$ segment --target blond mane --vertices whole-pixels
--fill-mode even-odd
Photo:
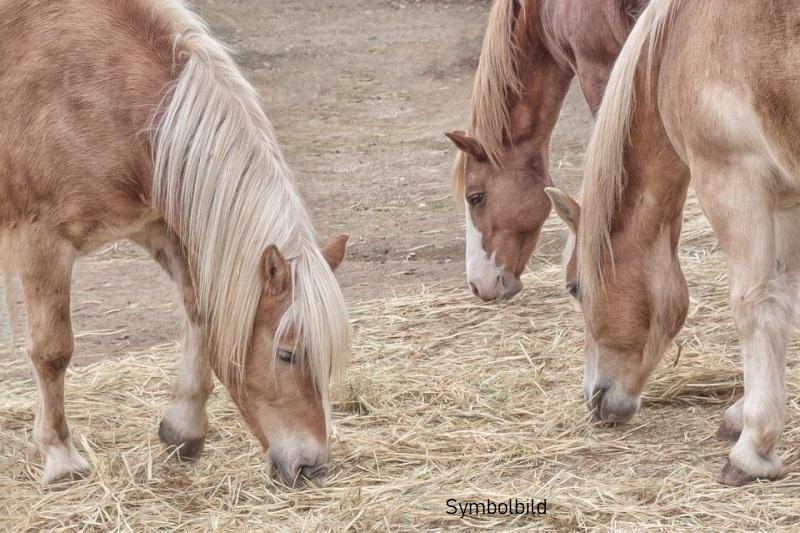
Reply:
[[[471,105],[470,122],[468,133],[479,141],[484,148],[490,161],[499,166],[502,150],[504,136],[510,136],[510,116],[507,104],[510,95],[520,95],[521,87],[517,67],[517,44],[514,37],[515,13],[520,0],[496,0],[490,13],[474,83]],[[457,198],[462,197],[466,179],[466,156],[462,152],[458,152],[452,174],[453,191]]]
[[[290,264],[293,277],[293,304],[278,326],[278,337],[293,323],[326,406],[329,379],[340,377],[349,353],[350,329],[343,297],[336,280],[319,249],[310,218],[297,191],[255,90],[243,77],[223,45],[211,37],[202,22],[176,0],[160,2],[144,1],[163,16],[168,16],[175,30],[174,41],[175,58],[180,72],[155,119],[153,140],[154,156],[153,201],[182,240],[194,275],[197,304],[208,325],[208,335],[218,353],[221,378],[241,382],[245,359],[249,349],[256,310],[262,290],[258,269],[262,252],[269,244],[276,244]]]
[[[582,294],[590,295],[604,286],[604,258],[610,258],[613,270],[613,253],[610,236],[611,221],[626,185],[624,158],[629,136],[631,118],[635,103],[635,81],[645,47],[649,47],[645,63],[648,73],[666,24],[684,0],[652,0],[642,13],[626,42],[612,70],[585,158],[584,178],[581,197],[580,237],[577,244],[579,278]]]

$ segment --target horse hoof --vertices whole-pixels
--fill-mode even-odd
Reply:
[[[91,472],[91,466],[83,460],[70,465],[62,464],[55,468],[49,465],[46,466],[42,479],[42,485],[51,489],[63,489],[73,482],[79,481],[88,477]]]
[[[729,486],[738,487],[755,480],[757,477],[747,473],[739,468],[732,464],[729,458],[722,470],[720,477],[718,479],[718,483]]]
[[[159,437],[162,443],[166,445],[171,452],[174,451],[176,457],[180,460],[192,460],[197,458],[201,453],[204,447],[204,437],[187,439],[182,437],[168,424],[162,420],[159,426]]]
[[[723,421],[720,425],[715,434],[716,439],[723,441],[737,441],[741,433],[741,430],[730,427]]]

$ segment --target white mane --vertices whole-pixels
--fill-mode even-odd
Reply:
[[[153,198],[172,228],[181,236],[194,276],[197,304],[208,325],[208,336],[218,354],[222,378],[241,378],[252,335],[253,323],[262,288],[258,270],[262,251],[271,244],[276,244],[292,267],[293,303],[278,328],[278,337],[294,322],[298,338],[327,406],[329,380],[342,372],[349,354],[350,328],[343,297],[332,271],[321,254],[311,222],[253,87],[244,79],[223,45],[211,37],[201,21],[176,1],[160,5],[178,25],[174,41],[175,58],[180,72],[159,116],[155,118]]]

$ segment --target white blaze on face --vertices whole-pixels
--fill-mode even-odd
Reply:
[[[499,281],[502,271],[495,262],[495,252],[490,257],[484,250],[482,244],[482,235],[472,222],[468,204],[466,207],[466,269],[468,282],[475,286],[481,296],[493,298],[497,296]]]

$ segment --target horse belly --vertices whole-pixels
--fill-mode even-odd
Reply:
[[[63,175],[45,176],[31,174],[18,168],[18,173],[12,175],[0,172],[0,266],[13,267],[14,257],[18,257],[31,245],[33,240],[66,243],[79,255],[83,255],[106,243],[126,237],[159,217],[149,206],[146,198],[140,198],[118,188],[113,180],[80,179]],[[4,159],[0,152],[0,169]]]

